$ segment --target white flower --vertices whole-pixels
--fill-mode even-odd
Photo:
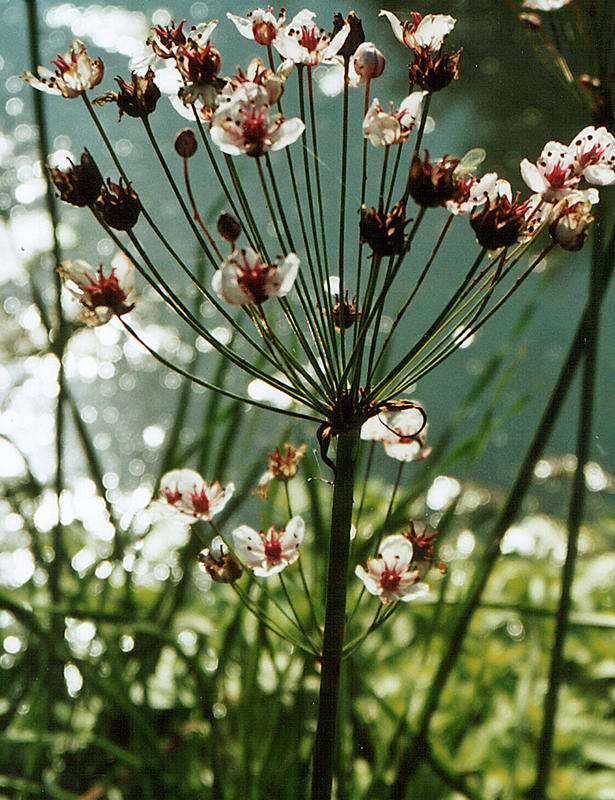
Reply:
[[[385,453],[390,457],[403,462],[411,462],[424,459],[431,453],[432,448],[425,445],[428,426],[423,412],[415,408],[411,408],[402,411],[392,417],[387,436],[382,439]]]
[[[66,286],[73,296],[77,298],[83,307],[79,317],[88,324],[94,326],[105,324],[115,315],[119,315],[130,312],[135,305],[132,301],[134,289],[134,265],[123,253],[119,252],[112,259],[110,272],[106,275],[101,264],[97,270],[82,259],[64,261],[58,271]]]
[[[338,52],[343,45],[351,28],[347,22],[332,39],[324,30],[318,29],[313,20],[316,14],[308,9],[302,9],[288,25],[280,29],[272,44],[283,58],[290,59],[295,63],[311,66],[331,60]]]
[[[295,516],[288,523],[285,529],[278,531],[271,526],[266,534],[257,532],[248,526],[243,525],[234,530],[232,534],[234,546],[237,554],[253,572],[256,576],[267,577],[280,572],[287,566],[298,560],[299,556],[299,547],[304,537],[305,531],[305,524],[301,517]]]
[[[497,173],[494,172],[486,174],[479,179],[472,174],[466,174],[457,179],[456,183],[457,187],[455,196],[445,204],[448,211],[455,215],[462,215],[470,213],[473,209],[491,199],[491,197],[498,179]]]
[[[268,93],[263,87],[253,83],[243,83],[233,93],[229,101],[220,106],[211,118],[210,131],[212,139],[222,152],[232,155],[246,154],[253,157],[259,157],[269,150],[275,151],[283,148],[296,141],[301,135],[305,128],[303,121],[298,118],[285,119],[280,113],[270,110]]]
[[[386,61],[382,52],[371,42],[363,42],[359,46],[350,60],[348,78],[348,82],[351,86],[356,87],[363,85],[368,81],[380,76],[384,69]]]
[[[29,71],[25,71],[20,77],[38,90],[68,98],[74,98],[100,83],[103,77],[104,71],[102,60],[98,58],[94,61],[88,56],[85,45],[80,40],[76,39],[71,43],[70,50],[63,56],[58,54],[53,62],[57,69],[52,71],[45,67],[38,66],[38,78]]]
[[[253,40],[262,45],[270,45],[275,39],[285,21],[285,11],[281,10],[280,16],[276,19],[270,6],[265,10],[262,8],[258,8],[248,13],[246,17],[241,17],[237,15],[227,12],[227,18],[231,20],[235,25],[240,34],[246,38]]]
[[[406,46],[416,51],[420,51],[426,48],[431,52],[436,52],[440,50],[447,35],[453,30],[456,21],[451,15],[429,14],[423,17],[418,12],[412,12],[412,21],[401,22],[397,16],[389,11],[381,10],[380,15],[385,17],[389,20],[395,37]]]
[[[397,112],[393,113],[392,104],[389,112],[385,112],[378,99],[374,98],[362,124],[363,135],[376,147],[400,143],[404,141],[415,126],[421,111],[421,106],[425,91],[416,91],[404,98]]]
[[[368,592],[373,595],[379,596],[383,604],[387,605],[393,601],[399,600],[407,602],[428,593],[429,589],[427,585],[418,582],[420,572],[416,569],[410,569],[413,553],[412,545],[401,533],[384,538],[377,557],[369,557],[367,561],[367,571],[359,564],[355,569],[355,573],[363,582]]]
[[[581,249],[588,235],[588,227],[594,218],[591,214],[592,203],[583,192],[574,192],[562,199],[552,208],[549,220],[550,224],[549,231],[553,239],[565,250],[576,251]]]
[[[551,11],[559,9],[568,4],[572,0],[524,0],[522,7],[533,10]]]
[[[576,188],[581,178],[575,172],[574,156],[566,146],[556,141],[549,141],[544,147],[537,164],[532,163],[526,158],[521,163],[521,175],[526,184],[535,192],[540,193],[545,200],[558,200]]]
[[[590,183],[597,185],[609,185],[615,183],[615,138],[604,126],[597,129],[593,126],[589,126],[581,130],[570,144],[569,149],[573,159],[576,173],[581,175]]]
[[[210,521],[214,516],[222,511],[234,492],[234,484],[230,483],[223,488],[218,481],[210,484],[206,482],[199,473],[191,469],[177,469],[164,474],[159,485],[163,501],[178,511],[194,520]]]
[[[431,452],[432,448],[426,446],[426,437],[428,428],[425,413],[419,405],[398,412],[389,420],[389,413],[383,412],[370,418],[362,425],[360,435],[361,440],[382,441],[385,452],[388,456],[404,462],[410,462],[426,458]]]
[[[251,303],[260,304],[270,297],[287,295],[291,290],[297,275],[300,261],[296,254],[290,253],[285,258],[279,257],[271,264],[263,263],[259,255],[249,247],[234,251],[223,263],[212,279],[212,287],[220,298],[233,305],[243,305]]]

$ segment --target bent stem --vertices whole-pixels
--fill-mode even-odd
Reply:
[[[354,483],[359,435],[359,427],[340,432],[337,443],[336,466],[332,510],[327,585],[327,591],[318,720],[313,756],[312,800],[330,800],[331,796],[341,664],[345,624],[346,598]]]

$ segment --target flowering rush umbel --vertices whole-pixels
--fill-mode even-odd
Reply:
[[[544,131],[549,140],[536,160],[522,159],[519,175],[501,176],[480,166],[486,156],[478,138],[469,154],[457,153],[455,140],[437,148],[428,143],[431,119],[447,109],[441,98],[451,82],[465,76],[454,16],[409,10],[402,18],[386,8],[366,22],[351,14],[324,20],[307,8],[278,12],[268,6],[228,16],[226,34],[254,43],[254,56],[242,63],[222,46],[222,25],[211,19],[152,26],[146,56],[97,99],[89,94],[103,80],[103,65],[77,40],[47,68],[22,75],[34,88],[83,103],[84,117],[101,136],[101,148],[91,147],[66,170],[50,172],[61,199],[89,212],[122,254],[124,267],[89,267],[87,251],[61,269],[88,322],[98,324],[114,318],[161,363],[205,388],[313,425],[317,441],[312,449],[334,473],[323,637],[298,550],[306,532],[302,517],[293,516],[283,529],[266,522],[261,532],[244,525],[210,544],[200,561],[214,581],[229,582],[256,615],[262,612],[241,587],[240,561],[257,581],[276,575],[290,601],[283,571],[295,564],[312,602],[312,631],[295,610],[285,618],[295,628],[293,641],[320,659],[322,688],[314,754],[314,800],[330,799],[339,669],[344,646],[347,579],[354,568],[368,591],[387,605],[423,596],[424,558],[414,560],[412,536],[385,536],[364,567],[349,558],[355,477],[361,438],[382,442],[387,454],[404,464],[428,457],[426,413],[407,396],[412,387],[476,334],[554,248],[577,251],[591,234],[592,208],[600,199],[597,188],[615,184],[615,139],[605,126],[586,126],[566,145],[556,141],[557,131]],[[230,389],[208,371],[194,375],[159,352],[138,325],[140,301],[132,296],[134,273],[162,302],[181,335],[218,351],[236,372]],[[159,505],[186,520],[212,526],[234,490],[181,464],[161,479]],[[140,185],[130,176],[130,163],[114,150],[106,127],[118,125],[113,103],[134,140],[140,129],[161,167]],[[163,106],[161,70],[174,81],[179,134],[156,122]],[[470,248],[449,241],[468,223],[477,240]],[[162,225],[159,210],[169,198],[178,205],[171,226]],[[431,321],[420,323],[425,302],[437,308]],[[449,275],[445,290],[431,280],[432,271]],[[323,139],[333,137],[335,158],[324,155]],[[269,472],[282,468],[284,457],[277,451]],[[401,77],[410,78],[411,87],[400,93]],[[535,2],[534,7],[546,11],[558,4]],[[210,218],[221,211],[217,227],[209,229]],[[296,465],[288,452],[289,479]],[[113,174],[100,171],[112,159]],[[413,543],[426,548],[427,534]],[[320,84],[335,98],[320,96]],[[148,251],[152,235],[159,247]]]

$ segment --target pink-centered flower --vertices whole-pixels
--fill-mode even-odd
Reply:
[[[58,271],[66,287],[74,297],[78,299],[83,308],[78,317],[89,325],[96,326],[104,324],[112,318],[130,312],[134,307],[133,297],[134,291],[134,265],[123,253],[118,253],[112,258],[110,271],[106,272],[101,264],[97,270],[82,259],[64,261]]]
[[[284,8],[282,9],[278,18],[275,17],[272,6],[268,6],[266,10],[260,7],[250,12],[244,18],[227,11],[227,18],[231,20],[235,25],[240,34],[246,38],[256,41],[259,44],[267,46],[273,43],[284,24],[286,17]]]
[[[163,476],[160,483],[160,491],[162,500],[177,511],[194,520],[210,521],[214,516],[222,511],[234,492],[234,484],[230,483],[223,488],[219,482],[207,483],[198,472],[188,468],[172,470]]]
[[[85,91],[99,84],[103,78],[104,70],[103,62],[99,57],[94,61],[88,56],[85,45],[76,38],[71,44],[69,51],[63,56],[58,54],[52,63],[56,68],[55,72],[43,66],[38,67],[38,78],[29,71],[25,71],[20,77],[38,90],[67,98],[74,98],[79,96]]]
[[[303,8],[292,20],[288,25],[281,28],[272,44],[283,58],[291,60],[295,63],[310,66],[329,61],[336,55],[342,47],[350,31],[350,26],[347,21],[338,32],[332,37],[314,24],[315,12]]]
[[[233,93],[230,99],[219,107],[211,119],[210,130],[211,138],[222,152],[232,155],[244,154],[254,157],[260,157],[266,152],[279,150],[296,141],[302,134],[305,129],[303,121],[298,118],[285,119],[279,112],[274,112],[270,107],[268,94],[265,88],[254,83],[242,83]]]
[[[440,50],[447,35],[453,30],[456,21],[451,15],[429,14],[424,17],[417,12],[411,12],[412,19],[402,22],[396,15],[389,11],[381,10],[379,16],[385,16],[390,22],[393,32],[397,39],[407,47],[416,51],[421,51],[426,49],[430,52],[436,52]]]
[[[372,144],[377,147],[398,144],[404,141],[415,126],[420,115],[423,96],[428,93],[424,91],[417,91],[404,98],[397,111],[393,112],[392,103],[389,112],[384,111],[378,99],[374,98],[363,121],[362,128],[364,137],[369,139]]]
[[[494,172],[483,175],[480,179],[470,173],[463,175],[456,179],[456,187],[454,197],[445,203],[447,210],[454,215],[464,215],[469,213],[475,208],[486,202],[491,198],[496,182],[498,179],[497,173]]]
[[[260,255],[250,248],[242,248],[232,252],[213,276],[212,287],[219,297],[232,305],[261,304],[270,297],[285,297],[291,290],[297,275],[300,261],[295,253],[290,253],[283,259],[281,255],[271,264],[262,261]]]
[[[246,525],[239,526],[232,534],[235,550],[240,559],[259,577],[267,577],[279,573],[287,566],[298,560],[299,556],[299,548],[305,534],[305,527],[304,520],[298,516],[294,516],[288,523],[285,529],[278,530],[273,527],[268,528],[267,533],[258,532]]]
[[[604,126],[597,129],[593,126],[587,126],[574,138],[569,147],[569,151],[573,159],[575,172],[585,178],[588,183],[599,185],[609,185],[615,183],[615,138]]]
[[[576,173],[574,155],[567,146],[555,141],[549,141],[545,145],[537,163],[533,164],[527,159],[523,159],[520,166],[522,178],[532,191],[539,193],[546,200],[551,201],[558,200],[578,187],[580,176]]]
[[[411,568],[413,556],[413,547],[409,540],[399,533],[385,538],[382,542],[377,557],[368,557],[366,569],[359,565],[355,568],[355,573],[363,582],[368,592],[375,596],[379,596],[383,604],[387,605],[394,601],[408,602],[428,593],[429,589],[427,585],[419,582],[419,570]]]

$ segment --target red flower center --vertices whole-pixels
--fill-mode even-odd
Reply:
[[[172,505],[178,502],[181,498],[181,493],[176,486],[176,490],[172,490],[168,488],[163,490],[163,493],[167,502]]]
[[[191,492],[190,497],[194,513],[199,514],[207,514],[210,509],[210,501],[206,494],[204,486],[198,493],[196,489]]]
[[[88,308],[93,309],[97,307],[107,307],[113,309],[118,309],[125,303],[126,295],[119,282],[115,274],[115,269],[113,268],[108,276],[105,276],[101,266],[96,273],[96,278],[90,280],[90,284],[79,284],[79,288],[84,292],[84,297],[81,302]]]
[[[279,562],[282,556],[282,548],[279,537],[276,531],[271,530],[266,538],[264,538],[264,544],[265,556],[268,562],[274,564]]]
[[[266,282],[266,278],[269,267],[263,265],[259,258],[253,266],[249,265],[245,255],[243,257],[243,264],[239,264],[241,274],[238,280],[238,284],[249,294],[254,298],[253,302],[259,304],[263,302],[268,298],[265,290]]]
[[[598,164],[604,152],[604,149],[598,142],[589,149],[581,152],[578,156],[578,163],[580,168],[583,169],[591,165]]]
[[[564,168],[561,161],[558,161],[549,173],[545,173],[545,177],[552,189],[560,189],[565,186],[567,175],[568,177],[569,168]]]
[[[266,122],[264,117],[265,111],[264,107],[257,113],[252,107],[249,111],[244,113],[241,125],[242,136],[246,145],[251,146],[258,145],[266,138],[268,134]]]
[[[383,591],[394,591],[398,588],[401,578],[401,572],[396,571],[395,567],[391,568],[386,566],[380,577],[380,584]]]
[[[302,26],[300,40],[299,38],[299,43],[310,52],[316,52],[319,41],[315,27],[309,28],[306,26]]]

